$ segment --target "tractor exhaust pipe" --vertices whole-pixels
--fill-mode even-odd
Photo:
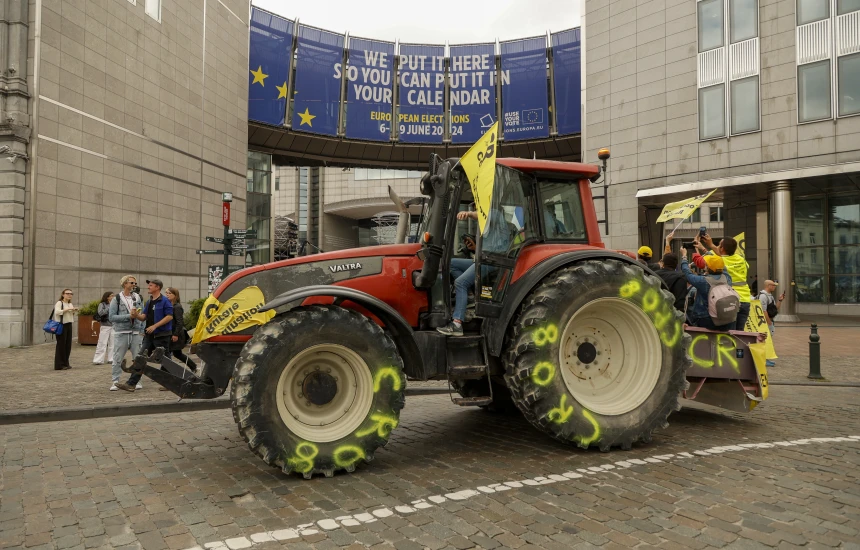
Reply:
[[[395,243],[398,244],[402,244],[406,243],[410,224],[410,214],[407,206],[400,198],[390,185],[388,188],[389,196],[397,209],[399,215]]]

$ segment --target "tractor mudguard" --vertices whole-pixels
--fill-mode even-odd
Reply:
[[[589,249],[569,252],[552,256],[534,266],[526,273],[509,286],[504,301],[504,305],[498,318],[490,318],[484,319],[483,332],[487,340],[489,355],[499,357],[507,329],[525,297],[551,272],[577,262],[592,259],[611,259],[637,265],[643,268],[647,274],[656,275],[649,269],[630,257],[613,251],[602,249]]]
[[[344,300],[348,300],[361,306],[381,320],[391,335],[403,360],[405,373],[411,378],[419,380],[427,379],[421,355],[411,327],[405,319],[393,308],[386,303],[371,295],[351,288],[329,285],[314,285],[289,291],[281,294],[264,305],[260,312],[272,310],[296,302],[300,303],[307,298],[324,296]]]

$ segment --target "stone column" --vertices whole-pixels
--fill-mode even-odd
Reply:
[[[0,346],[23,345],[26,322],[23,298],[24,292],[24,266],[25,244],[32,247],[34,243],[25,243],[25,203],[31,199],[26,196],[26,182],[29,169],[28,145],[30,140],[29,94],[27,81],[28,31],[28,0],[0,0],[0,241],[3,245],[0,249]],[[34,223],[31,216],[29,223]]]
[[[778,295],[785,291],[785,299],[780,307],[780,312],[775,320],[782,322],[799,322],[795,307],[794,264],[794,241],[792,187],[791,181],[780,181],[771,184],[769,190],[770,215],[771,227],[771,245],[773,272],[772,276],[778,281],[779,285],[777,291]],[[760,288],[763,288],[763,281],[760,281]]]

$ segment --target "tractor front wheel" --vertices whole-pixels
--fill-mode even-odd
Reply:
[[[678,397],[687,386],[686,373],[690,360],[686,353],[690,338],[683,330],[683,314],[673,308],[674,296],[661,289],[661,279],[645,273],[641,267],[614,260],[590,260],[554,272],[533,290],[523,303],[511,331],[505,356],[506,380],[515,403],[531,423],[555,438],[584,448],[595,446],[605,451],[614,446],[629,448],[637,441],[650,441],[653,430],[666,426],[668,416],[680,407]]]
[[[405,380],[401,359],[391,338],[375,323],[359,313],[336,306],[312,306],[293,310],[279,316],[257,330],[244,347],[235,367],[231,392],[234,418],[250,448],[268,464],[279,468],[286,473],[296,472],[309,479],[315,472],[331,476],[338,470],[353,471],[359,462],[372,460],[375,450],[386,443],[391,432],[397,425],[404,402]]]

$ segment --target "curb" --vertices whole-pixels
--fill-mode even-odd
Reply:
[[[24,410],[13,410],[0,412],[0,425],[77,420],[181,412],[191,412],[207,410],[229,409],[231,402],[228,396],[205,400],[180,400],[122,404],[117,405],[111,404]],[[448,388],[407,388],[404,394],[408,397],[442,394],[449,394]]]

